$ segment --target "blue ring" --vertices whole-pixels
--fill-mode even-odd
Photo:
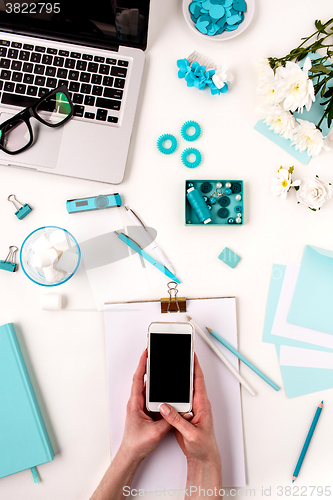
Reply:
[[[201,162],[202,158],[201,154],[197,149],[193,148],[188,148],[183,151],[181,156],[181,160],[186,167],[191,168],[196,168]],[[189,162],[186,157],[190,154],[194,154],[196,158],[194,162]]]
[[[174,152],[176,150],[177,146],[177,141],[175,137],[173,135],[169,134],[164,134],[159,137],[159,138],[157,142],[157,147],[160,152],[164,154],[170,154]],[[162,143],[169,139],[171,141],[171,145],[169,148],[165,148]]]
[[[187,121],[182,125],[181,130],[181,135],[186,141],[190,141],[190,142],[194,141],[200,137],[201,133],[201,128],[200,126],[197,122],[193,121]],[[196,132],[192,135],[187,134],[187,129],[190,127],[194,127],[195,131]]]

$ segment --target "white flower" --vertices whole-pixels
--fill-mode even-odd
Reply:
[[[313,210],[317,210],[321,208],[324,203],[327,199],[331,198],[332,194],[332,188],[331,184],[319,179],[319,177],[312,177],[304,180],[296,195],[298,203],[304,204]]]
[[[327,135],[324,140],[325,141],[325,145],[331,149],[331,148],[333,144],[333,128]]]
[[[285,111],[281,106],[277,105],[266,105],[266,106],[257,107],[257,111],[264,122],[268,125],[269,129],[274,131],[274,133],[279,134],[284,138],[291,139],[294,135],[294,129],[296,122],[293,116],[289,111]]]
[[[279,79],[270,66],[267,65],[262,68],[261,76],[259,77],[257,91],[258,95],[262,96],[267,103],[274,103],[278,104],[280,99],[279,92],[277,92],[277,86]]]
[[[221,66],[215,69],[215,73],[212,77],[212,79],[216,87],[220,89],[224,86],[225,83],[232,83],[234,80],[234,76],[229,72],[227,67],[225,66]]]
[[[325,142],[322,134],[320,130],[315,127],[314,123],[304,120],[298,119],[299,125],[295,127],[292,142],[295,146],[297,151],[298,150],[301,152],[307,150],[309,156],[317,156],[323,150],[330,151],[331,149]]]
[[[298,64],[288,61],[285,67],[278,67],[275,75],[279,77],[279,81],[277,84],[276,90],[279,94],[284,109],[289,110],[293,112],[297,110],[302,112],[304,105],[308,112],[312,104],[315,100],[314,88],[312,82],[308,77],[308,72],[312,65],[309,57],[307,57],[304,63],[303,71]]]
[[[272,178],[271,192],[272,192],[274,196],[279,196],[283,199],[286,199],[287,193],[291,187],[300,186],[301,182],[298,180],[293,182],[291,177],[293,170],[293,166],[289,170],[282,167],[278,170],[277,176]]]
[[[267,57],[268,56],[261,55],[255,58],[255,65],[258,75],[259,79],[260,78],[265,75],[265,69],[268,65],[270,67],[269,61]]]

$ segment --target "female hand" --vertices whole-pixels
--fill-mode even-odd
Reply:
[[[211,406],[207,396],[203,374],[196,355],[194,353],[194,378],[193,411],[194,415],[190,423],[186,414],[184,419],[171,405],[165,404],[160,404],[160,411],[164,419],[175,428],[175,434],[178,442],[188,461],[195,460],[203,462],[213,462],[220,466],[220,457],[214,433],[213,420]]]
[[[127,406],[127,410],[124,434],[122,443],[120,448],[135,460],[143,460],[147,455],[153,451],[164,436],[170,430],[171,425],[158,414],[151,413],[148,415],[145,408],[145,389],[144,376],[146,372],[146,368],[147,350],[145,349],[140,359],[139,364],[133,378],[131,393]],[[157,419],[153,420],[153,415]]]

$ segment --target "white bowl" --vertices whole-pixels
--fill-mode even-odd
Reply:
[[[47,287],[57,286],[66,282],[74,275],[80,263],[81,253],[78,243],[72,234],[65,229],[54,226],[45,226],[37,229],[28,235],[21,246],[20,255],[20,261],[23,272],[30,280],[39,285]],[[34,244],[36,249],[36,242],[41,240],[41,237],[46,235],[48,236],[56,231],[58,232],[62,231],[68,241],[69,250],[73,252],[76,264],[70,272],[60,273],[54,273],[54,280],[48,280],[42,270],[34,266],[34,261],[33,256],[35,255]],[[51,271],[55,269],[51,266]],[[44,270],[49,269],[47,266]]]
[[[193,0],[183,0],[183,14],[186,22],[193,32],[194,31],[198,35],[207,39],[214,41],[221,41],[230,39],[235,37],[241,34],[248,27],[252,20],[254,14],[255,8],[255,4],[254,0],[246,0],[247,4],[247,10],[244,14],[244,18],[243,22],[239,25],[237,29],[233,31],[225,31],[218,35],[209,36],[201,33],[196,27],[190,16],[189,5]]]

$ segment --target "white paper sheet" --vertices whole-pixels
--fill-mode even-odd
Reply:
[[[108,385],[110,408],[111,450],[113,457],[121,444],[126,414],[126,405],[129,398],[133,375],[136,369],[141,354],[147,343],[148,325],[154,321],[187,321],[185,313],[160,314],[160,301],[127,304],[105,305],[105,323]],[[240,388],[236,379],[200,337],[195,335],[195,350],[204,373],[208,396],[212,405],[215,432],[222,459],[223,487],[245,487],[245,473]],[[142,463],[132,483],[133,488],[146,490],[163,489],[167,490],[184,489],[186,482],[186,460],[172,432],[169,432],[157,448]],[[192,300],[187,301],[187,314],[191,315],[204,331],[207,325],[217,331],[237,349],[236,307],[234,298],[217,298]],[[238,370],[238,359],[229,352],[224,349],[223,353]],[[212,337],[212,341],[221,349],[221,344]],[[165,366],[166,370],[173,368]]]
[[[285,366],[303,367],[325,369],[333,369],[333,353],[302,348],[282,345],[280,349],[280,357],[279,359],[280,365]]]
[[[292,324],[287,322],[288,315],[297,280],[298,273],[300,268],[300,264],[294,263],[289,263],[287,266],[283,284],[272,330],[272,334],[279,336],[301,341],[320,346],[333,349],[333,335],[321,332]]]

